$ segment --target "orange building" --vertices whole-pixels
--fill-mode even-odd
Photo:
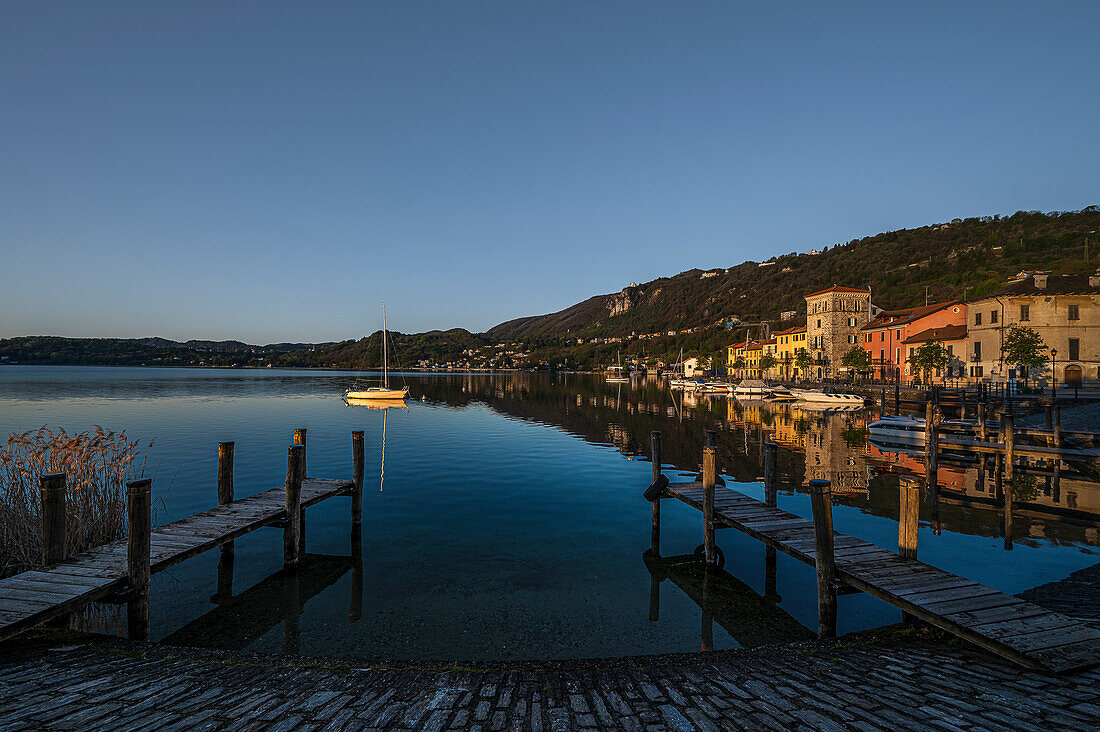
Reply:
[[[917,347],[922,341],[905,342],[909,339],[931,330],[951,326],[963,326],[962,343],[965,344],[965,331],[967,319],[967,309],[965,304],[959,301],[950,301],[907,309],[884,311],[861,329],[861,345],[870,355],[873,378],[891,379],[897,376],[905,381],[911,378],[908,360],[911,349]],[[961,364],[966,348],[956,345],[953,349],[953,358]],[[946,334],[951,335],[952,347],[960,340],[953,329]],[[901,369],[896,375],[894,369]]]

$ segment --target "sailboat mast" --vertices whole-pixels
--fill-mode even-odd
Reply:
[[[383,384],[385,388],[389,389],[388,376],[388,363],[387,338],[386,311],[383,303],[383,337],[382,341],[383,349],[383,366],[384,380]]]

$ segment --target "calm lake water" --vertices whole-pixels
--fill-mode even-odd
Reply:
[[[698,469],[706,429],[718,430],[719,468],[730,486],[761,499],[763,443],[780,443],[780,508],[809,517],[805,480],[830,477],[839,493],[834,510],[835,528],[892,550],[897,548],[898,474],[920,470],[920,458],[881,450],[865,441],[869,412],[831,414],[718,398],[683,399],[652,380],[617,386],[593,375],[405,375],[412,392],[406,408],[385,412],[385,460],[382,472],[383,412],[346,406],[339,397],[355,376],[340,372],[0,366],[0,431],[11,432],[46,426],[80,432],[97,424],[147,441],[159,524],[214,506],[218,441],[236,441],[235,481],[238,498],[282,484],[293,427],[308,427],[308,468],[313,477],[351,477],[351,430],[366,431],[367,467],[360,561],[353,557],[348,498],[333,498],[307,510],[307,557],[295,583],[281,573],[282,531],[264,528],[237,540],[231,596],[217,597],[219,552],[211,551],[154,576],[151,611],[153,640],[221,648],[386,659],[519,659],[612,656],[699,650],[705,634],[718,649],[810,637],[817,623],[814,570],[780,554],[773,578],[766,577],[763,545],[735,531],[718,532],[727,574],[702,597],[697,565],[648,561],[650,508],[640,495],[650,481],[649,431],[662,430],[666,475]],[[1001,509],[971,466],[941,468],[939,499],[923,494],[919,551],[921,560],[1013,594],[1098,562],[1100,489],[1085,480],[1063,477],[1057,493],[1042,475],[1023,486],[1007,530]],[[689,555],[701,541],[701,514],[675,501],[663,502],[662,554]],[[901,613],[865,595],[839,598],[839,633],[898,622]]]

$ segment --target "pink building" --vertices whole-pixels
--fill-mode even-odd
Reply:
[[[950,301],[941,303],[899,310],[881,311],[876,318],[861,329],[861,345],[870,355],[873,378],[895,379],[895,369],[901,369],[897,376],[903,380],[912,379],[908,362],[910,351],[929,337],[918,341],[915,336],[937,329],[953,326],[962,326],[964,340],[967,317],[966,304],[959,301]],[[944,341],[949,349],[954,350],[953,359],[961,361],[965,354],[956,346],[958,335],[953,329],[943,333],[951,336],[951,342]]]

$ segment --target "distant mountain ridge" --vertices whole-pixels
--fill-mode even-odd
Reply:
[[[926,295],[933,301],[976,296],[998,289],[1008,277],[1024,269],[1042,269],[1057,273],[1092,273],[1098,257],[1085,258],[1086,239],[1092,237],[1091,255],[1099,249],[1100,207],[1092,206],[1077,212],[1020,212],[1008,217],[980,217],[878,234],[813,253],[791,253],[760,262],[745,262],[727,269],[691,270],[624,288],[621,292],[595,296],[557,312],[508,320],[489,329],[485,334],[494,340],[549,336],[570,337],[625,336],[635,333],[657,333],[715,324],[735,317],[745,322],[778,321],[783,311],[804,313],[803,295],[836,284],[870,286],[875,304],[890,309],[923,303]]]

